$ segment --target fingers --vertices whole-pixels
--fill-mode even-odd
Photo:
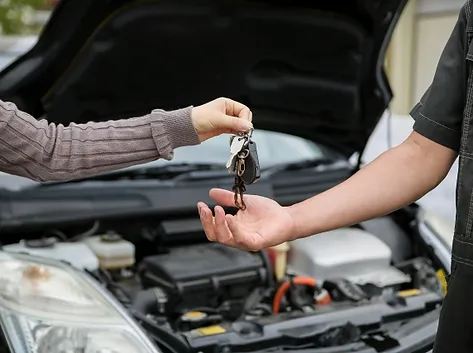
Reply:
[[[213,217],[212,212],[205,203],[199,202],[198,204],[198,208],[202,225],[205,233],[209,241],[213,242],[217,242],[243,250],[248,250],[243,244],[239,244],[235,241],[233,236],[227,224],[226,217],[232,216],[226,215],[222,207],[218,206],[215,207],[215,217]]]
[[[250,122],[252,121],[252,114],[249,108],[243,104],[225,97],[225,106],[226,114],[240,118]]]
[[[206,204],[199,202],[198,206],[201,222],[205,233],[209,241],[215,242],[217,241],[221,243],[229,245],[233,245],[232,236],[227,226],[225,218],[225,213],[222,207],[218,206],[215,207],[215,217],[213,216],[211,211]]]
[[[252,130],[253,126],[252,123],[244,119],[242,119],[234,117],[227,115],[220,115],[222,116],[218,117],[218,121],[216,125],[220,128],[225,129],[230,131],[241,132],[248,132],[251,128]]]
[[[235,245],[235,247],[249,251],[253,251],[256,249],[255,245],[250,236],[237,221],[234,216],[230,215],[226,215],[226,222],[229,232],[232,236],[232,241]]]
[[[224,206],[229,206],[234,207],[235,205],[234,197],[234,193],[230,191],[222,189],[216,188],[214,188],[209,191],[209,196],[217,203]]]
[[[198,205],[198,209],[202,225],[205,233],[208,239],[208,240],[213,242],[217,240],[214,222],[214,218],[211,211],[205,203],[199,202]]]
[[[216,235],[217,241],[223,244],[234,246],[236,245],[233,239],[232,233],[230,231],[227,225],[225,213],[222,207],[216,205],[215,210],[215,225]]]

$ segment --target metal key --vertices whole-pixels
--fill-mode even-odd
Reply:
[[[246,188],[243,182],[240,177],[236,174],[234,185],[232,189],[234,193],[234,202],[236,207],[243,211],[244,210],[246,209],[246,205],[243,199],[243,194],[246,190]]]
[[[235,173],[236,171],[237,157],[235,156],[231,156],[229,160],[227,162],[226,166],[230,174],[231,173]]]
[[[234,193],[234,200],[235,206],[241,210],[246,210],[246,205],[243,199],[243,194],[246,190],[246,188],[242,178],[241,177],[245,170],[245,161],[243,157],[245,152],[244,150],[237,155],[236,169],[236,173],[235,178],[234,185],[232,189]]]
[[[244,136],[232,136],[231,140],[230,151],[230,155],[229,159],[226,164],[226,168],[231,172],[236,172],[236,167],[237,157],[238,153],[242,150],[244,146],[248,139]]]
[[[250,155],[249,146],[251,142],[251,131],[250,134],[240,134],[236,136],[232,136],[230,141],[231,145],[231,154],[228,164],[229,171],[235,173],[235,179],[233,188],[235,206],[241,210],[245,210],[246,206],[243,198],[243,194],[246,190],[244,177],[246,169],[246,158]],[[237,154],[233,154],[234,151]],[[239,149],[238,153],[236,151]]]

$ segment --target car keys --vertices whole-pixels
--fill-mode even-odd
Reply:
[[[243,200],[243,194],[246,190],[245,186],[256,182],[260,176],[260,169],[258,156],[255,142],[251,140],[252,134],[252,130],[248,133],[241,133],[230,138],[230,157],[227,163],[227,167],[231,173],[235,173],[235,179],[233,189],[235,206],[241,210],[245,210],[246,206]]]
[[[247,149],[244,156],[244,163],[245,167],[244,170],[240,176],[244,183],[248,185],[253,183],[257,181],[260,177],[261,173],[257,151],[256,143],[249,138],[247,145]]]
[[[246,141],[245,137],[241,136],[232,136],[230,142],[230,157],[226,164],[227,170],[228,168],[230,172],[236,172],[235,168],[237,160],[237,156],[238,154],[243,148],[246,142]]]

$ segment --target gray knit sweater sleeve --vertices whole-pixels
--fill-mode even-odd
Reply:
[[[0,101],[0,171],[29,178],[38,181],[65,180],[85,177],[100,173],[155,160],[159,158],[172,159],[174,149],[181,146],[199,144],[200,142],[191,120],[191,107],[173,111],[156,110],[145,116],[113,121],[78,124],[72,123],[68,126],[49,123],[45,120],[38,120],[26,113],[21,111],[12,103]]]

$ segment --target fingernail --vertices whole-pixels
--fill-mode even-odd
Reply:
[[[201,216],[202,215],[201,211],[201,207],[199,206],[197,206],[199,215]]]
[[[253,128],[253,124],[247,121],[245,121],[244,123],[243,121],[242,127],[243,125],[243,129],[248,130],[252,129]]]

